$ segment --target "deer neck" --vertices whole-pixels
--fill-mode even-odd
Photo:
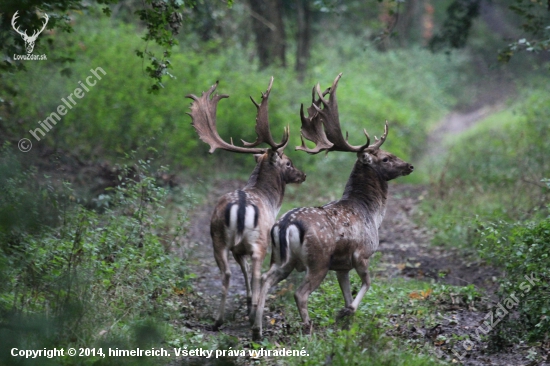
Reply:
[[[257,164],[246,185],[245,188],[249,190],[254,191],[268,201],[276,212],[278,212],[281,206],[284,197],[285,187],[285,182],[281,173],[278,169],[267,161],[262,161]]]
[[[341,201],[350,201],[362,208],[371,213],[380,211],[384,214],[388,188],[388,183],[372,166],[363,164],[357,160],[351,173],[345,188]]]

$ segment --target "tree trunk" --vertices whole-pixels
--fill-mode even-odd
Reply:
[[[405,8],[400,12],[398,21],[396,25],[396,29],[399,41],[401,46],[405,46],[407,43],[407,41],[411,39],[410,34],[413,24],[418,7],[418,0],[409,0],[405,2]]]
[[[255,34],[256,42],[256,46],[261,68],[264,68],[274,63],[279,63],[282,67],[286,66],[285,51],[285,35],[282,17],[282,5],[280,0],[249,0],[250,10],[252,18],[252,27]]]
[[[311,11],[309,7],[309,0],[297,0],[296,5],[297,9],[297,49],[295,69],[297,73],[299,81],[304,81],[305,73],[307,67],[307,63],[310,53],[310,39],[311,17]]]

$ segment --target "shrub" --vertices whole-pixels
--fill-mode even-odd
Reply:
[[[148,161],[139,161],[121,168],[118,186],[100,200],[101,212],[88,209],[76,203],[65,204],[61,197],[76,200],[69,186],[65,186],[60,194],[50,194],[47,199],[53,198],[59,208],[57,224],[45,226],[39,222],[31,225],[3,225],[5,229],[0,234],[0,276],[3,280],[0,289],[0,357],[10,357],[9,349],[13,347],[25,349],[38,349],[52,347],[115,345],[124,348],[134,345],[158,345],[165,331],[147,319],[169,319],[176,311],[168,300],[178,290],[187,287],[189,279],[193,277],[181,259],[171,253],[175,237],[181,234],[184,222],[182,216],[175,224],[161,215],[168,191],[157,186]],[[3,191],[9,195],[16,194],[17,201],[36,203],[28,197],[35,197],[37,192],[24,185],[19,187],[12,183],[36,178],[32,171],[22,170],[12,172],[12,178],[4,180]],[[1,217],[15,209],[3,203],[0,207]],[[170,230],[165,226],[168,220],[176,229]]]
[[[498,293],[500,299],[506,299],[513,295],[520,300],[517,305],[517,317],[509,316],[500,323],[493,338],[501,338],[509,342],[516,339],[533,341],[544,340],[550,333],[550,288],[548,284],[550,280],[549,256],[548,251],[550,243],[550,215],[546,219],[512,223],[503,221],[480,223],[480,252],[481,256],[504,270],[504,274],[500,279],[500,287]]]
[[[548,129],[550,94],[545,90],[538,89],[523,94],[519,101],[508,109],[491,116],[479,124],[453,140],[449,149],[445,162],[434,175],[432,186],[432,199],[425,202],[424,206],[425,212],[429,212],[429,223],[437,229],[436,242],[444,245],[463,246],[473,245],[477,239],[475,220],[476,214],[484,221],[500,219],[513,221],[526,219],[540,215],[544,216],[546,204],[550,201],[550,193],[541,182],[542,178],[550,175],[550,162],[548,153],[550,149],[550,138]]]

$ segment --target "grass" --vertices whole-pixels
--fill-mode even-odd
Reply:
[[[476,243],[476,220],[523,220],[535,217],[543,217],[547,211],[545,206],[550,200],[549,192],[542,180],[550,175],[550,162],[547,155],[550,150],[547,122],[549,116],[547,106],[550,101],[550,95],[547,90],[536,89],[522,93],[521,98],[506,109],[487,118],[466,132],[448,141],[449,150],[439,166],[434,167],[435,172],[432,178],[430,199],[426,200],[423,208],[427,216],[422,219],[437,230],[436,244],[465,247]]]

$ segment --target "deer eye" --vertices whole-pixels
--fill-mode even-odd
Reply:
[[[382,162],[383,161],[384,162],[388,162],[389,160],[387,157],[383,158]]]
[[[291,166],[291,162],[287,162],[286,166],[289,167]]]

